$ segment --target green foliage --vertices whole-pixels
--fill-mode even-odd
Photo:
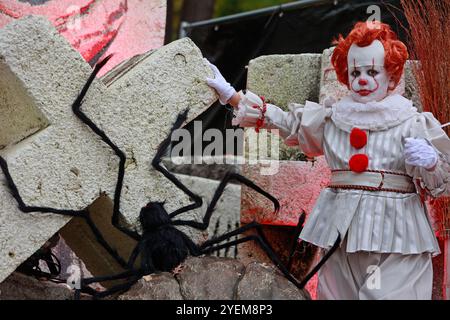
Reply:
[[[293,2],[292,0],[216,0],[215,15],[217,17],[253,10],[272,6],[286,3]]]

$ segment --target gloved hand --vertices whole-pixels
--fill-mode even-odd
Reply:
[[[207,61],[214,73],[214,79],[210,78],[207,78],[206,81],[209,86],[215,89],[219,96],[219,100],[222,105],[224,105],[228,103],[228,102],[231,98],[236,92],[236,90],[227,82],[218,69],[215,65],[211,63],[205,58],[206,62]]]
[[[405,159],[405,163],[409,165],[422,167],[429,170],[434,168],[438,160],[438,154],[434,149],[425,139],[417,138],[406,138],[405,141],[404,151]]]

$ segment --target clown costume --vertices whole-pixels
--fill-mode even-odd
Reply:
[[[450,141],[438,122],[431,113],[417,111],[410,100],[392,92],[399,83],[408,54],[406,47],[386,24],[379,23],[376,28],[360,21],[347,37],[339,37],[331,60],[339,81],[349,87],[349,95],[337,102],[327,98],[323,105],[308,101],[303,105],[291,103],[287,112],[274,105],[266,103],[257,95],[249,91],[236,92],[225,80],[216,67],[211,65],[215,75],[215,79],[207,79],[209,85],[217,90],[222,104],[229,103],[236,108],[233,124],[248,127],[276,129],[288,146],[297,146],[309,157],[324,155],[332,174],[330,185],[322,190],[299,238],[329,250],[338,239],[342,239],[338,248],[319,271],[318,299],[431,299],[433,271],[431,257],[441,253],[424,204],[424,196],[436,198],[450,195]]]

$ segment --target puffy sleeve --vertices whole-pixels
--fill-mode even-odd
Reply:
[[[331,115],[331,108],[326,108],[314,102],[307,101],[304,105],[292,103],[288,105],[289,111],[285,111],[278,107],[272,104],[266,104],[266,111],[264,121],[262,127],[280,135],[283,139],[285,144],[289,146],[298,146],[307,155],[312,157],[322,155],[323,153],[323,140],[325,120]],[[256,122],[261,118],[261,112],[259,107],[263,107],[263,102],[260,97],[248,90],[239,92],[241,98],[238,106],[235,110],[235,117],[233,120],[233,125],[238,125],[242,127],[252,127],[256,126]]]
[[[417,187],[419,187],[426,190],[429,195],[435,198],[443,196],[450,196],[450,139],[442,128],[438,120],[429,112],[422,112],[417,118],[412,130],[413,137],[418,137],[426,139],[438,154],[438,161],[433,171],[430,171],[424,168],[408,165],[406,164],[407,173],[413,177]]]

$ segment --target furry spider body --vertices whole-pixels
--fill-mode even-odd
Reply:
[[[157,271],[170,271],[182,263],[186,259],[190,252],[189,248],[194,246],[190,243],[190,239],[181,231],[171,225],[169,214],[164,207],[164,203],[157,202],[155,203],[151,202],[140,211],[140,222],[143,232],[141,243],[141,267],[145,273],[151,273]],[[153,266],[155,270],[152,270]]]
[[[102,67],[110,59],[107,57],[95,66],[94,70],[71,107],[74,114],[105,142],[113,150],[120,160],[116,188],[115,187],[112,221],[113,226],[138,242],[127,261],[121,257],[118,253],[104,238],[93,222],[87,209],[79,210],[58,209],[46,207],[38,207],[26,205],[9,171],[7,161],[0,156],[0,166],[5,176],[12,195],[16,200],[21,211],[50,213],[80,217],[85,219],[98,241],[126,271],[119,274],[83,279],[81,283],[81,289],[76,291],[76,296],[79,296],[80,291],[92,294],[94,298],[101,298],[117,292],[121,292],[127,290],[142,277],[159,271],[171,271],[182,263],[189,255],[198,256],[234,246],[247,241],[254,241],[258,243],[272,261],[286,277],[290,281],[301,290],[316,271],[320,268],[320,264],[301,282],[297,281],[280,260],[268,243],[259,224],[255,222],[251,223],[198,245],[191,240],[186,234],[176,228],[176,226],[186,226],[203,231],[208,228],[213,211],[227,184],[232,180],[243,184],[261,194],[272,201],[276,213],[279,209],[279,204],[276,198],[269,194],[245,177],[235,173],[227,173],[217,188],[201,222],[190,220],[175,219],[177,215],[202,207],[202,198],[190,190],[161,164],[161,160],[166,151],[170,146],[172,133],[179,128],[187,120],[188,108],[178,115],[169,135],[160,145],[151,163],[154,169],[162,174],[191,199],[192,203],[173,212],[167,212],[162,202],[150,202],[140,210],[139,220],[142,228],[142,235],[119,224],[120,212],[120,202],[125,170],[126,156],[92,120],[85,115],[81,109],[82,101],[95,77]],[[102,292],[98,292],[92,289],[88,284],[123,279],[125,282]],[[256,230],[256,234],[234,239],[248,230]],[[301,218],[298,226],[304,222]],[[140,261],[137,265],[138,257]]]

